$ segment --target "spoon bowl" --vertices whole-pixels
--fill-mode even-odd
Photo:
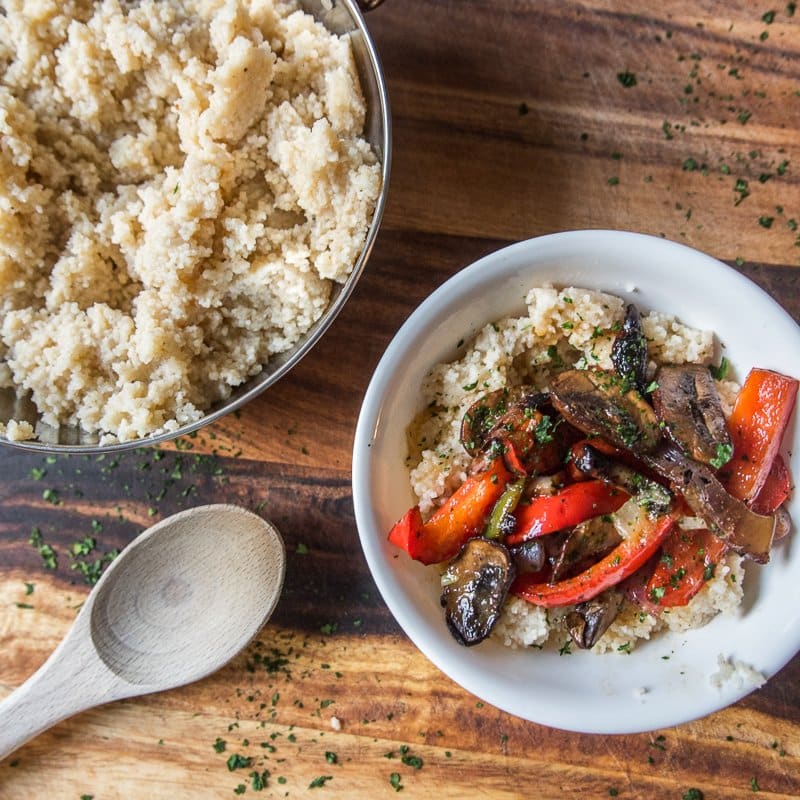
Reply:
[[[191,509],[166,518],[137,537],[108,568],[84,603],[72,628],[44,665],[34,675],[0,704],[0,760],[44,729],[80,711],[115,700],[174,688],[199,680],[223,667],[253,639],[275,608],[285,575],[285,549],[279,533],[272,525],[251,512],[232,505],[210,505]]]

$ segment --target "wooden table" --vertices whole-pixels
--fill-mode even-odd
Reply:
[[[188,688],[87,712],[47,732],[0,765],[0,798],[226,798],[245,785],[245,796],[257,796],[250,773],[270,773],[263,797],[394,797],[391,775],[405,797],[682,798],[698,788],[707,799],[800,796],[800,657],[743,702],[699,721],[647,734],[610,737],[571,734],[530,724],[482,704],[436,670],[404,636],[379,597],[358,545],[350,489],[350,455],[357,412],[372,371],[395,331],[420,301],[466,263],[513,240],[570,228],[620,228],[655,233],[692,245],[737,266],[800,320],[800,239],[800,12],[792,18],[793,3],[614,0],[389,0],[367,18],[386,72],[394,118],[394,160],[388,208],[369,266],[350,302],[324,339],[288,378],[238,413],[171,448],[142,450],[119,457],[46,459],[5,448],[0,453],[0,695],[18,685],[46,658],[68,627],[87,591],[94,560],[125,544],[151,522],[189,505],[224,501],[258,509],[282,529],[289,553],[285,590],[275,615],[254,646],[216,676]],[[51,570],[29,538],[34,527],[54,552],[58,567]],[[70,557],[69,548],[89,535],[97,540],[94,552]],[[252,766],[229,771],[228,760],[237,755],[253,759]]]

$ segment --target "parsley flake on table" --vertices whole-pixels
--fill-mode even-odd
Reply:
[[[617,73],[617,78],[620,84],[625,88],[631,88],[637,86],[637,79],[635,73],[626,70],[623,72]]]
[[[394,772],[390,774],[389,781],[393,789],[397,792],[401,791],[404,787],[402,786],[400,773]]]
[[[53,570],[57,569],[57,557],[53,548],[48,544],[44,542],[40,529],[34,526],[31,531],[29,539],[29,544],[35,548],[41,557],[45,568]]]
[[[229,771],[233,771],[240,769],[251,767],[253,761],[252,757],[246,757],[239,754],[232,754],[228,759],[226,763]]]
[[[333,776],[327,775],[322,775],[313,779],[309,785],[308,789],[323,787],[327,781],[333,780]]]
[[[251,786],[254,791],[260,791],[268,786],[268,780],[270,776],[270,770],[265,770],[261,772],[254,771],[250,773],[251,782]]]

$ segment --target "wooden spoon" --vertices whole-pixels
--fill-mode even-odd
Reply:
[[[40,732],[82,710],[119,699],[171,689],[201,679],[222,667],[249,643],[269,617],[277,602],[285,574],[285,549],[278,530],[255,514],[231,505],[209,505],[191,509],[162,520],[135,539],[108,568],[85,601],[70,631],[42,667],[0,704],[0,760]]]

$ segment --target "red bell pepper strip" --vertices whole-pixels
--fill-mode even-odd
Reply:
[[[404,515],[391,529],[388,538],[391,543],[404,550],[414,559],[418,559],[421,549],[421,531],[424,524],[419,506],[413,506]]]
[[[791,493],[792,487],[792,481],[790,471],[779,453],[775,458],[766,480],[751,504],[751,509],[756,513],[764,515],[773,513],[781,506]]]
[[[515,531],[506,538],[506,544],[514,545],[535,537],[576,525],[591,518],[616,511],[630,496],[622,490],[599,480],[587,480],[569,485],[554,495],[536,497],[527,505],[518,506],[514,515],[517,521]]]
[[[389,534],[389,541],[403,549],[413,558],[427,565],[442,562],[454,556],[466,541],[481,532],[492,509],[504,490],[511,476],[504,464],[502,456],[492,461],[487,470],[469,477],[449,499],[424,524],[418,506],[413,507],[395,524]]]
[[[510,590],[513,594],[533,604],[546,607],[553,607],[576,604],[591,599],[631,575],[651,558],[674,527],[674,515],[670,513],[651,518],[644,509],[640,508],[638,521],[627,538],[605,557],[578,575],[553,584],[536,582],[536,576],[522,575],[516,578]]]
[[[723,467],[719,477],[730,494],[748,504],[756,498],[767,480],[780,447],[783,436],[794,408],[798,389],[798,381],[794,379],[766,369],[754,368],[748,374],[737,398],[729,423],[733,446],[733,454],[730,462]]]
[[[714,574],[715,568],[727,550],[727,545],[723,540],[706,530],[687,531],[676,529],[663,543],[660,560],[647,584],[645,595],[648,602],[656,606],[667,607],[685,606]]]

